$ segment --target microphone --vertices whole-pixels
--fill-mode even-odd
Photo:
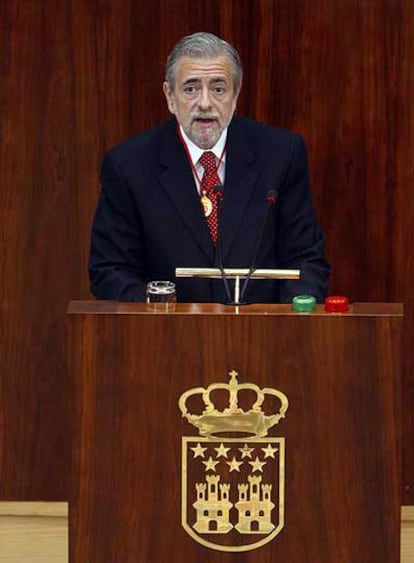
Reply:
[[[222,204],[224,188],[223,185],[216,185],[213,190],[216,195],[217,207],[218,230],[218,234],[216,246],[217,252],[217,260],[225,290],[228,302],[229,303],[232,301],[231,294],[227,278],[224,271],[222,252],[222,235],[221,237],[222,229],[221,221],[222,211]]]
[[[256,268],[256,262],[259,252],[260,247],[263,237],[268,221],[270,212],[270,208],[275,204],[278,198],[278,193],[272,189],[267,192],[266,197],[267,204],[264,216],[262,222],[257,241],[255,250],[251,264],[247,275],[244,281],[240,295],[240,301],[242,301],[247,289],[248,284],[252,275]]]

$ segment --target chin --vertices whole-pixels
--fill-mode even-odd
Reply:
[[[221,133],[220,129],[214,124],[209,130],[201,130],[194,128],[188,136],[195,144],[201,148],[206,149],[212,148],[216,143],[220,137]]]
[[[197,135],[195,138],[194,142],[201,148],[205,149],[209,149],[213,147],[216,143],[220,137],[220,134],[213,134],[211,135]]]
[[[199,147],[205,150],[211,149],[216,143],[218,139],[199,139],[193,142],[199,146]]]

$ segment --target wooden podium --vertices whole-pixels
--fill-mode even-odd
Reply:
[[[311,314],[294,314],[288,305],[252,305],[240,308],[217,305],[177,304],[172,312],[152,312],[143,304],[95,302],[71,302],[68,312],[68,362],[72,381],[74,446],[70,506],[70,559],[72,563],[183,563],[187,562],[324,563],[398,563],[400,546],[401,468],[400,404],[400,337],[402,306],[395,304],[354,304],[347,314],[326,314],[321,307]],[[235,433],[207,437],[184,417],[178,403],[183,393],[194,388],[206,388],[215,383],[228,384],[236,371],[238,386],[249,382],[267,396],[260,408],[254,408],[255,391],[239,392],[240,421],[249,429],[258,411],[278,412],[278,400],[267,395],[266,389],[278,389],[290,402],[285,416],[259,439]],[[212,389],[206,396],[212,402],[213,424],[224,425],[223,411],[229,407],[227,390]],[[264,498],[254,501],[254,487],[272,499],[271,520],[275,537],[266,543],[268,532],[261,531]],[[201,396],[188,399],[189,411],[200,414],[206,407]],[[250,486],[252,511],[237,504]],[[235,530],[243,511],[251,522]],[[232,530],[220,532],[225,515]],[[232,509],[223,515],[223,498]],[[261,485],[272,480],[270,489]],[[203,504],[211,492],[210,504]],[[250,525],[251,533],[241,533]]]

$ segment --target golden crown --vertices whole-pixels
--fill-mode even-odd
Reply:
[[[217,436],[226,433],[247,435],[253,437],[266,437],[269,429],[284,418],[289,404],[286,395],[277,389],[269,388],[260,389],[255,383],[238,383],[238,373],[234,370],[229,373],[229,383],[213,383],[206,388],[200,387],[189,389],[179,397],[179,406],[183,417],[199,429],[200,436]],[[248,390],[256,392],[256,398],[249,411],[239,407],[239,391]],[[228,406],[222,410],[218,410],[212,400],[211,393],[217,390],[223,390],[228,392],[229,396]],[[267,395],[275,397],[281,402],[279,412],[266,415],[261,407]],[[193,414],[188,411],[187,404],[187,399],[200,395],[206,408],[200,414]]]

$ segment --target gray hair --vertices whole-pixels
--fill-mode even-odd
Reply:
[[[167,59],[166,66],[166,80],[171,90],[175,89],[176,67],[179,58],[186,57],[207,59],[219,57],[224,55],[228,57],[231,63],[233,71],[233,83],[235,94],[239,90],[242,79],[242,64],[239,55],[234,47],[224,40],[211,33],[203,32],[196,33],[183,37],[172,49]]]

